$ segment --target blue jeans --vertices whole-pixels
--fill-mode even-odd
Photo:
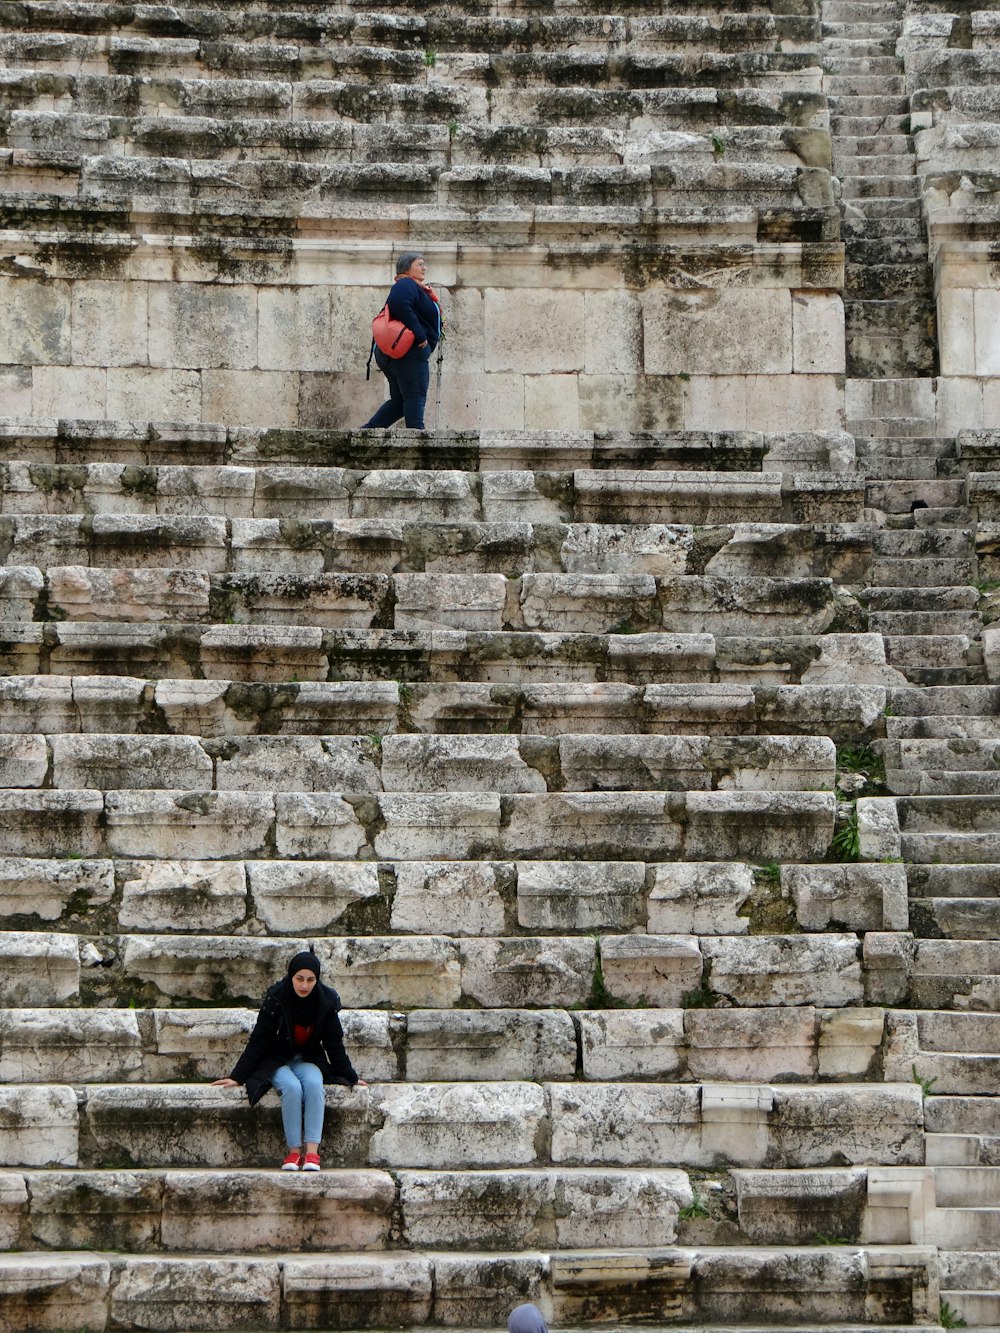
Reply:
[[[325,1107],[325,1095],[322,1075],[319,1067],[295,1055],[289,1063],[278,1068],[272,1077],[272,1084],[280,1094],[283,1126],[288,1148],[297,1148],[309,1143],[319,1143],[322,1135]]]
[[[432,349],[414,346],[403,358],[393,359],[376,349],[375,356],[376,362],[388,381],[390,397],[362,428],[386,428],[403,417],[407,428],[424,429],[424,413],[429,385],[429,363]]]

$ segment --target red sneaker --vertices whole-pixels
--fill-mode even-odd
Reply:
[[[301,1169],[304,1171],[318,1172],[321,1168],[319,1153],[309,1152],[304,1155]]]
[[[302,1169],[301,1149],[290,1149],[281,1166],[281,1171],[298,1171]]]

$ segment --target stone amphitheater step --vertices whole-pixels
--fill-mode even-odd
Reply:
[[[70,621],[171,622],[203,625],[224,622],[272,630],[294,626],[315,630],[317,648],[322,631],[385,628],[400,631],[511,631],[517,633],[629,634],[659,632],[757,637],[823,633],[833,627],[838,609],[857,610],[857,603],[843,597],[829,578],[775,578],[698,575],[604,575],[529,573],[509,580],[501,573],[371,575],[284,573],[211,574],[186,568],[92,569],[74,565],[53,567],[44,574],[32,566],[9,566],[0,593],[0,613],[7,622],[45,616],[65,630]],[[928,571],[945,563],[927,560]]]
[[[516,684],[568,683],[663,684],[718,682],[728,684],[844,684],[853,679],[879,685],[906,683],[887,666],[882,635],[857,633],[777,634],[760,627],[753,635],[720,636],[704,633],[662,632],[591,634],[449,629],[344,629],[275,624],[124,623],[120,621],[38,622],[0,620],[0,663],[5,674],[126,676],[140,669],[151,677],[267,683],[373,681]]]
[[[971,1327],[996,1327],[1000,1321],[1000,1248],[994,1247],[992,1252],[964,1252],[960,1249],[953,1253],[941,1253],[940,1258],[940,1276],[942,1299],[947,1301],[951,1309]]]
[[[996,1053],[997,1017],[991,1014],[893,1010],[886,1014],[887,1035],[884,1049],[885,1077],[901,1079],[908,1075],[923,1080],[934,1096],[991,1094],[996,1084],[999,1057]],[[955,1195],[941,1193],[938,1204],[955,1204]],[[999,1188],[994,1198],[1000,1208]]]
[[[493,793],[403,795],[323,792],[282,793],[149,791],[129,790],[1,791],[0,808],[6,827],[0,830],[0,855],[43,856],[71,852],[86,857],[235,858],[265,855],[312,859],[490,859],[509,857],[582,860],[608,857],[659,860],[731,859],[764,862],[784,858],[809,862],[825,857],[833,834],[834,796],[826,792],[602,792],[503,796]]]
[[[359,1090],[327,1089],[327,1104],[336,1128],[326,1152],[329,1167],[494,1170],[539,1166],[608,1168],[662,1166],[707,1170],[746,1165],[746,1132],[729,1128],[740,1115],[754,1127],[753,1163],[805,1167],[889,1161],[917,1165],[923,1157],[923,1110],[921,1089],[914,1083],[808,1085],[640,1083],[626,1087],[613,1083],[443,1083],[385,1084]],[[0,1089],[5,1115],[5,1156],[9,1165],[125,1168],[137,1160],[145,1167],[273,1167],[280,1158],[280,1108],[262,1104],[255,1122],[248,1114],[243,1093],[193,1085],[90,1085],[80,1100],[71,1086],[23,1086]]]
[[[54,1254],[30,1252],[6,1258],[0,1267],[1,1290],[14,1328],[41,1309],[49,1328],[162,1327],[184,1327],[277,1329],[319,1327],[427,1327],[430,1322],[467,1329],[490,1326],[491,1318],[530,1297],[542,1304],[561,1328],[603,1319],[641,1319],[652,1310],[712,1330],[762,1301],[801,1328],[822,1327],[830,1332],[888,1324],[901,1318],[929,1333],[934,1249],[869,1246],[858,1250],[746,1249],[739,1253],[712,1248],[538,1251],[485,1256],[474,1253],[401,1250],[391,1254],[351,1253],[326,1257],[278,1255],[271,1259],[235,1252],[222,1259],[210,1256],[153,1258],[125,1253],[112,1259],[76,1251]]]
[[[886,1016],[881,1009],[822,1008],[800,1005],[722,1009],[531,1010],[495,1008],[480,1010],[412,1009],[405,1013],[355,1009],[344,1014],[345,1036],[367,1078],[381,1083],[450,1081],[483,1083],[518,1079],[644,1082],[664,1078],[677,1083],[734,1082],[765,1078],[775,1084],[823,1081],[827,1085],[865,1076],[885,1051]],[[45,1008],[23,1006],[0,1015],[0,1063],[5,1084],[66,1084],[208,1081],[233,1066],[255,1018],[254,1010],[203,1006],[197,1009]],[[415,873],[409,883],[409,907],[422,910]],[[905,1060],[908,1043],[897,1061],[901,1082],[912,1077]],[[628,962],[609,953],[619,978],[627,977]],[[707,920],[713,905],[706,897],[699,919]],[[834,878],[819,867],[814,879],[828,883]],[[456,892],[439,900],[449,908],[460,899]],[[526,867],[522,875],[526,888],[534,868]],[[671,903],[659,902],[664,921]]]
[[[153,483],[161,467],[263,469],[281,465],[318,469],[342,468],[352,475],[369,470],[453,470],[473,472],[597,470],[631,468],[654,471],[735,472],[854,472],[854,439],[844,431],[763,433],[751,431],[701,431],[637,433],[577,431],[360,431],[259,429],[140,421],[38,421],[0,419],[0,459],[11,466],[32,464],[26,476],[23,467],[3,474],[5,488],[35,489],[34,477],[51,480],[56,489],[77,488],[72,475],[56,470],[66,463],[81,470],[77,477],[111,480],[114,474],[95,465],[122,464],[131,468],[120,484],[127,491],[134,476],[138,493]]]
[[[80,789],[90,787],[208,791],[254,791],[281,781],[295,791],[540,793],[548,791],[710,790],[733,787],[742,790],[832,790],[835,758],[834,742],[826,737],[586,735],[547,737],[437,735],[433,737],[391,735],[374,739],[366,735],[233,737],[214,742],[191,736],[66,735],[32,733],[0,737],[0,788]],[[994,749],[986,742],[917,740],[891,743],[902,752],[887,756],[891,760],[926,759],[930,767],[990,767]]]
[[[936,1166],[996,1166],[1000,1157],[1000,1122],[996,1097],[988,1095],[932,1095],[927,1098],[925,1112],[927,1163]]]
[[[216,544],[227,530],[226,519],[354,520],[377,519],[393,522],[612,522],[729,523],[753,520],[774,522],[857,521],[862,517],[863,479],[843,472],[715,471],[640,469],[482,471],[262,466],[129,468],[117,463],[81,467],[12,462],[0,468],[0,538],[6,560],[14,564],[34,532],[47,549],[60,550],[59,541],[72,542],[85,514],[91,517],[85,533],[111,541],[120,529],[124,548],[142,544],[142,532],[190,534],[199,542]]]
[[[887,691],[879,685],[800,685],[784,687],[705,683],[679,685],[589,684],[525,685],[516,682],[501,688],[477,683],[400,685],[397,681],[367,682],[256,683],[252,688],[236,682],[47,675],[0,677],[0,736],[33,732],[193,735],[208,739],[254,735],[390,737],[396,733],[508,733],[507,739],[586,732],[614,735],[806,735],[848,740],[873,734],[886,707]]]

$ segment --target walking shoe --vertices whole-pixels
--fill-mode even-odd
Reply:
[[[301,1169],[305,1171],[319,1172],[321,1168],[319,1153],[311,1152],[304,1155]]]
[[[290,1149],[281,1166],[281,1171],[298,1171],[302,1169],[301,1149]]]

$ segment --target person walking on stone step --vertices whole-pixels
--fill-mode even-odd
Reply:
[[[293,956],[284,977],[268,989],[244,1051],[229,1077],[213,1081],[212,1086],[227,1088],[245,1085],[250,1105],[256,1105],[272,1085],[280,1094],[283,1125],[288,1151],[280,1169],[287,1171],[320,1171],[319,1151],[325,1111],[324,1084],[340,1084],[352,1087],[368,1086],[356,1073],[345,1050],[339,1012],[342,1006],[337,991],[320,982],[321,964],[314,953],[308,949]]]
[[[390,396],[361,429],[387,428],[403,417],[406,428],[424,429],[424,414],[430,379],[429,363],[441,335],[440,309],[437,295],[426,282],[427,265],[424,256],[417,252],[406,252],[399,257],[396,266],[396,277],[387,299],[390,318],[401,322],[415,334],[413,346],[402,358],[394,359],[376,348],[374,354],[376,362],[388,381]]]
[[[508,1333],[549,1333],[547,1325],[538,1307],[530,1302],[516,1306],[510,1313],[507,1323]]]

